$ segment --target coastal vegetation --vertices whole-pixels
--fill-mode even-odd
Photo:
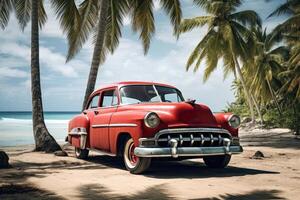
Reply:
[[[194,71],[197,71],[202,61],[206,62],[204,73],[204,82],[208,79],[217,66],[219,59],[223,61],[224,78],[230,73],[234,74],[235,79],[232,87],[235,92],[236,99],[234,103],[229,104],[225,111],[236,113],[243,117],[251,116],[251,124],[256,123],[255,114],[260,117],[259,123],[268,127],[289,127],[299,135],[300,113],[300,38],[300,2],[297,0],[287,0],[287,2],[277,8],[274,12],[270,13],[269,17],[273,17],[284,14],[289,15],[289,18],[270,32],[262,28],[261,20],[255,11],[247,10],[236,12],[237,8],[244,2],[240,0],[224,1],[226,0],[194,0],[194,3],[204,9],[209,15],[192,18],[183,20],[179,28],[178,35],[184,33],[198,27],[207,26],[208,30],[206,35],[200,41],[191,54],[186,65],[187,71],[194,63]]]

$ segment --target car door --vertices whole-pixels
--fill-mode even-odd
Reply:
[[[95,147],[100,145],[98,144],[100,139],[98,135],[93,134],[93,130],[92,126],[95,114],[96,113],[98,113],[100,101],[100,92],[94,94],[90,99],[87,107],[83,112],[88,118],[90,122],[89,133],[88,139],[89,141],[90,147],[94,148]]]
[[[100,105],[96,112],[94,112],[93,120],[91,125],[92,129],[91,133],[95,139],[96,137],[97,139],[97,143],[96,141],[95,146],[91,146],[94,148],[106,151],[110,150],[109,134],[109,130],[110,122],[112,114],[116,111],[118,103],[118,99],[116,94],[116,90],[115,88],[111,88],[105,90],[101,92],[100,97]]]

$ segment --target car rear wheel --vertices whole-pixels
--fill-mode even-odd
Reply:
[[[90,151],[86,149],[82,149],[75,147],[75,154],[76,158],[82,159],[86,159],[88,156],[89,152]]]
[[[224,168],[229,164],[231,157],[231,155],[219,155],[217,156],[211,156],[203,157],[204,162],[206,165],[207,166],[211,168]]]
[[[128,171],[129,171],[134,174],[139,174],[147,170],[149,167],[151,163],[151,158],[147,158],[137,157],[134,153],[134,149],[135,147],[134,142],[132,138],[128,138],[125,143],[124,149],[123,153],[124,163]]]

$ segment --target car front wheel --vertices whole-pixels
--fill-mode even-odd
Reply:
[[[123,154],[124,162],[127,169],[129,171],[134,174],[139,174],[147,170],[149,167],[151,163],[151,158],[147,158],[137,157],[134,153],[135,146],[132,138],[129,138],[125,143]]]
[[[229,164],[231,157],[231,155],[219,155],[217,156],[211,156],[203,157],[204,162],[206,165],[207,166],[211,168],[224,168]]]
[[[76,158],[82,159],[86,159],[88,156],[89,152],[90,151],[86,149],[82,149],[75,147],[75,154]]]

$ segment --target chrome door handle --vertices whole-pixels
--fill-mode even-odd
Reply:
[[[95,110],[94,113],[96,115],[100,114],[98,113],[100,112]]]

